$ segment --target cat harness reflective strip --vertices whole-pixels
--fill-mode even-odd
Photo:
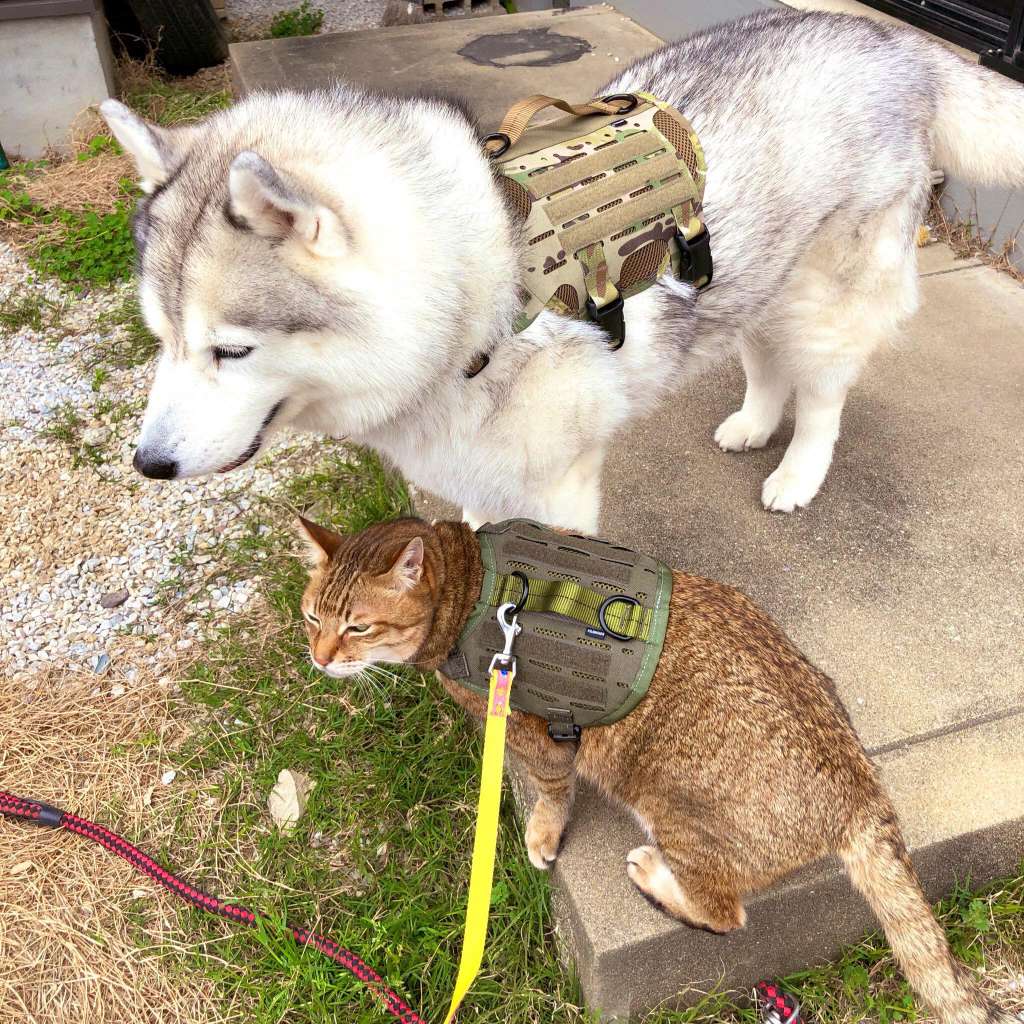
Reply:
[[[512,708],[544,718],[554,739],[575,739],[583,727],[609,724],[627,715],[645,696],[663,648],[672,588],[672,573],[664,563],[630,549],[591,538],[559,532],[525,519],[485,525],[477,533],[484,576],[481,593],[453,650],[440,670],[446,677],[483,694],[488,692],[491,652],[500,647],[502,638],[495,610],[506,603],[514,603],[523,631],[517,642],[519,681],[512,698]]]
[[[531,96],[512,106],[497,132],[483,139],[484,150],[496,161],[499,184],[521,234],[524,256],[520,282],[521,309],[513,329],[522,332],[545,308],[568,317],[590,319],[607,331],[612,348],[620,348],[625,338],[624,300],[652,285],[671,269],[679,279],[703,289],[713,277],[710,237],[703,219],[703,200],[707,168],[701,143],[691,123],[677,110],[648,93],[638,92],[573,104],[544,95]],[[530,127],[532,116],[551,105],[571,116]]]
[[[477,820],[472,859],[462,953],[454,991],[445,1024],[451,1024],[461,1003],[478,974],[482,961],[489,918],[500,806],[506,730],[512,684],[516,674],[516,658],[511,653],[514,640],[521,630],[512,603],[507,603],[498,609],[497,618],[504,637],[503,648],[492,656],[489,671],[489,688]]]

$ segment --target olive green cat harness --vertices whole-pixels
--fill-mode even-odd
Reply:
[[[590,319],[608,332],[612,348],[620,348],[625,338],[624,300],[652,285],[671,269],[679,279],[702,288],[711,282],[713,271],[709,235],[703,219],[703,200],[707,166],[700,141],[690,122],[677,110],[647,93],[614,95],[579,105],[539,94],[520,101],[507,114],[498,132],[484,137],[484,149],[496,163],[498,182],[520,228],[524,255],[520,279],[521,310],[513,327],[518,332],[526,328],[544,308],[569,317]],[[533,115],[552,105],[571,116],[528,128]]]
[[[489,675],[494,652],[502,650],[503,638],[496,609],[512,603],[522,629],[516,641],[518,679],[510,700],[513,708],[545,718],[553,739],[577,739],[582,727],[612,724],[633,710],[646,693],[663,648],[673,579],[670,568],[652,557],[599,540],[559,532],[519,518],[483,527],[477,531],[484,577],[480,595],[456,645],[440,671],[450,679],[485,695],[489,689]]]

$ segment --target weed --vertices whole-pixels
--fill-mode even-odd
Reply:
[[[159,343],[146,326],[136,296],[132,294],[123,298],[119,304],[101,315],[96,321],[98,329],[102,332],[103,338],[92,357],[92,365],[99,362],[117,368],[129,368],[147,363],[157,352]]]
[[[19,296],[12,295],[0,305],[0,326],[14,332],[26,327],[39,332],[48,324],[54,324],[59,321],[60,307],[43,296],[33,292]]]
[[[124,102],[142,116],[166,127],[171,127],[195,121],[230,105],[232,100],[231,92],[227,88],[204,91],[185,87],[152,71],[145,74],[133,76],[133,80],[123,95]]]
[[[79,448],[82,420],[75,406],[69,402],[65,402],[53,409],[53,415],[49,425],[41,431],[42,436],[55,440],[73,450]]]
[[[83,162],[106,153],[118,155],[123,153],[121,146],[112,136],[100,134],[92,137],[88,142],[83,150],[76,154],[76,161]]]
[[[109,370],[103,367],[95,367],[90,383],[91,389],[95,394],[101,390],[102,386],[109,377]]]
[[[270,38],[309,36],[315,34],[320,30],[326,13],[321,9],[311,7],[308,0],[303,0],[297,7],[278,12],[273,18],[270,25]]]
[[[63,210],[57,212],[57,219],[64,230],[57,239],[41,241],[30,257],[29,264],[42,273],[51,275],[73,286],[80,287],[87,284],[108,285],[130,277],[134,260],[134,248],[131,231],[132,203],[126,199],[117,202],[112,210],[106,213],[89,210],[79,213]]]

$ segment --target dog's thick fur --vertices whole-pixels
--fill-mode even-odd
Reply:
[[[542,870],[553,864],[570,817],[577,776],[633,812],[650,841],[628,853],[625,869],[636,886],[666,912],[690,925],[724,933],[745,925],[744,897],[815,858],[836,853],[879,919],[908,980],[944,1024],[1010,1024],[1016,1018],[989,1003],[966,970],[957,962],[921,891],[894,809],[825,675],[807,661],[769,617],[740,592],[713,581],[675,571],[664,646],[647,694],[630,714],[611,725],[584,729],[579,744],[553,742],[541,717],[512,711],[506,735],[539,794],[525,833],[531,863]],[[440,667],[454,646],[479,597],[484,577],[478,539],[466,524],[405,519],[377,525],[348,538],[303,521],[312,574],[302,604],[313,659],[322,670],[340,679],[382,662],[409,662],[426,669]],[[448,693],[475,717],[485,718],[488,703],[480,694],[441,676]]]
[[[341,86],[324,93],[255,95],[195,126],[170,131],[146,125],[113,100],[102,108],[117,137],[137,159],[146,191],[137,220],[142,306],[164,346],[142,432],[136,465],[151,476],[185,476],[233,468],[254,455],[283,423],[360,440],[389,455],[412,481],[463,505],[471,522],[522,515],[592,533],[597,528],[602,461],[609,439],[713,360],[739,349],[749,381],[742,407],[720,424],[715,440],[729,452],[763,446],[778,426],[788,395],[796,394],[796,430],[786,454],[761,491],[765,507],[784,512],[809,503],[827,474],[847,392],[870,354],[918,305],[914,236],[925,209],[933,163],[972,181],[1024,185],[1024,90],[912,31],[847,16],[776,11],[713,28],[642,58],[606,88],[610,92],[647,89],[685,112],[700,135],[709,165],[704,211],[714,244],[715,282],[704,294],[670,279],[626,302],[626,346],[612,353],[596,326],[546,313],[520,335],[511,335],[521,248],[470,119],[456,103],[426,98],[401,100]],[[463,371],[483,351],[490,365],[470,380]]]

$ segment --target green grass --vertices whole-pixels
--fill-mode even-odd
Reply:
[[[16,331],[26,327],[36,331],[42,330],[44,326],[51,326],[59,323],[61,312],[60,306],[34,291],[26,294],[13,294],[0,305],[0,328],[11,331]]]
[[[307,0],[303,0],[297,7],[281,11],[274,15],[270,25],[270,38],[309,36],[315,34],[320,30],[326,13],[320,8],[313,8]]]
[[[123,369],[145,364],[151,360],[159,348],[159,343],[146,326],[134,291],[127,295],[114,307],[97,318],[96,325],[104,336],[90,359],[90,367],[99,364],[108,367]]]
[[[207,866],[196,883],[271,914],[274,924],[252,934],[188,909],[180,911],[174,943],[161,951],[179,970],[211,980],[217,1004],[232,1005],[254,1024],[378,1024],[386,1019],[363,986],[314,952],[301,951],[279,932],[284,922],[312,925],[362,956],[431,1021],[439,1021],[447,1008],[460,949],[480,757],[480,735],[432,679],[404,669],[388,680],[334,681],[311,669],[297,609],[306,574],[294,557],[289,527],[292,503],[342,530],[354,530],[405,511],[409,495],[373,454],[361,452],[353,462],[334,454],[306,473],[292,476],[280,500],[268,501],[250,518],[245,536],[225,551],[228,576],[261,574],[266,606],[219,635],[182,683],[180,717],[198,723],[175,755],[180,783],[192,788],[197,809],[212,798],[218,807],[212,831],[192,830],[189,814],[181,817],[178,846],[158,852],[170,864],[195,860]],[[505,797],[485,969],[470,995],[463,1019],[481,1024],[580,1024],[591,1019],[581,1007],[579,988],[555,953],[547,879],[528,865],[509,796]],[[821,1024],[917,1020],[910,993],[882,938],[872,934],[831,964],[784,979]],[[973,966],[1024,961],[1024,864],[1018,877],[977,893],[961,887],[941,908],[956,953]],[[265,802],[280,769],[300,770],[317,782],[305,815],[294,832],[283,836],[270,825]],[[646,1024],[753,1023],[754,1012],[732,994],[716,992],[686,1011],[653,1013]],[[779,922],[780,941],[802,921]],[[142,931],[146,908],[136,907]]]

